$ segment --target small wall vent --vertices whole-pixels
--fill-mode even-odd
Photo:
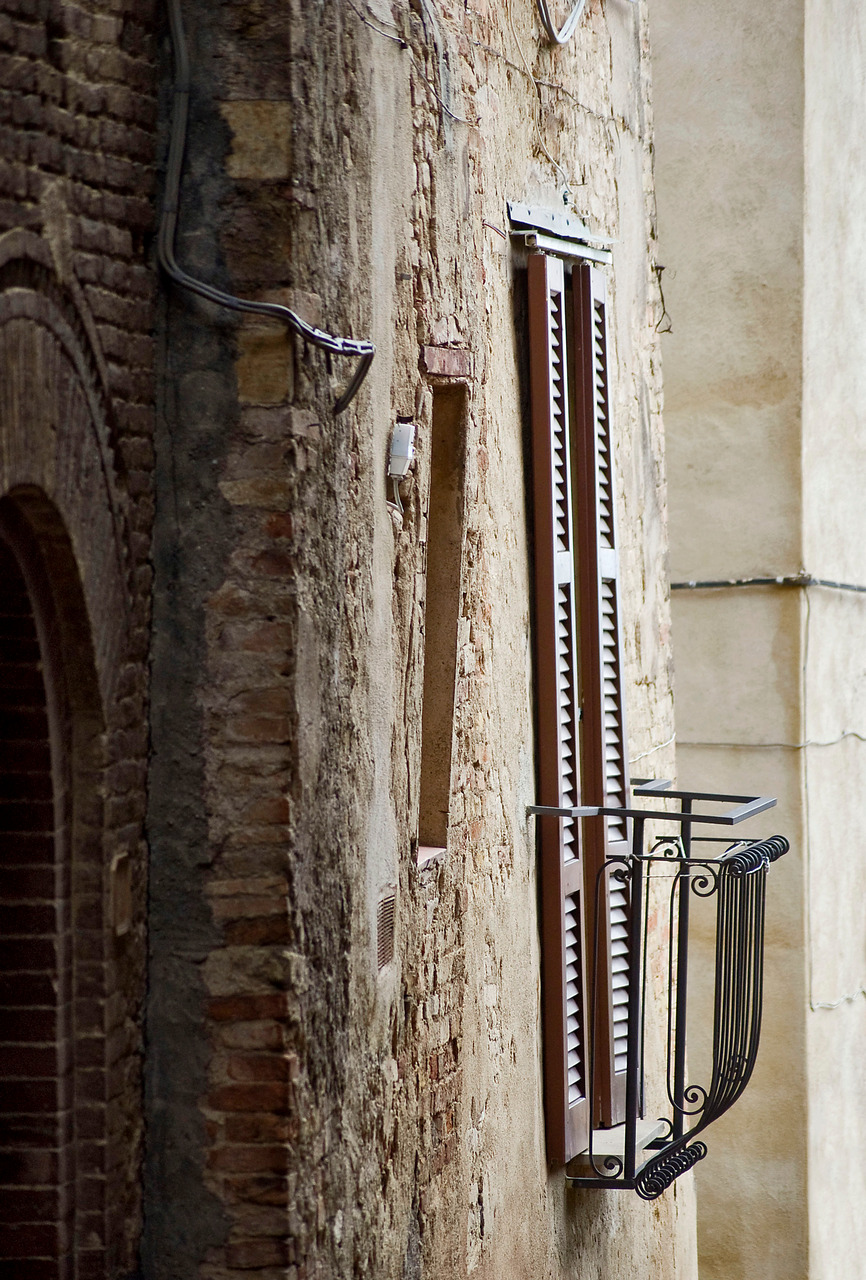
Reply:
[[[377,908],[377,962],[379,972],[383,969],[393,960],[394,952],[395,919],[396,901],[396,889],[392,887],[388,889],[378,903]]]

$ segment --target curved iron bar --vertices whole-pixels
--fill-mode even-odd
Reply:
[[[713,1072],[708,1090],[694,1084],[685,1092],[689,1102],[705,1092],[705,1104],[699,1109],[700,1119],[693,1127],[650,1159],[636,1177],[635,1188],[645,1200],[660,1195],[672,1181],[706,1155],[706,1144],[694,1141],[697,1135],[727,1111],[738,1100],[749,1082],[757,1056],[761,1027],[766,874],[768,867],[790,848],[785,837],[775,836],[722,856],[717,863],[716,956],[713,1031]]]
[[[360,389],[375,355],[375,344],[366,340],[355,340],[334,336],[310,325],[289,308],[281,304],[251,301],[235,297],[188,274],[176,261],[176,237],[181,176],[186,145],[190,87],[190,67],[179,0],[167,0],[168,14],[175,68],[175,76],[165,188],[158,233],[158,259],[164,271],[179,286],[217,305],[233,311],[269,316],[281,321],[305,340],[331,354],[356,358],[358,365],[347,387],[334,403],[333,410],[337,415],[346,409]]]
[[[782,836],[775,836],[762,841],[752,843],[745,848],[739,847],[727,857],[726,862],[731,869],[730,875],[738,876],[752,874],[762,868],[766,868],[787,852],[788,843]]]
[[[604,1171],[599,1169],[593,1151],[593,1111],[595,1096],[595,1050],[597,1031],[597,1000],[594,995],[591,1004],[591,1033],[589,1063],[589,1094],[590,1112],[588,1158],[591,1167],[596,1176],[601,1179],[616,1179],[622,1174],[624,1167],[623,1162],[617,1156],[609,1155],[603,1159]],[[598,956],[600,905],[602,884],[607,871],[616,863],[622,864],[610,872],[619,879],[629,882],[632,859],[626,856],[607,859],[596,873],[593,930],[593,946],[591,960],[593,976],[597,968]],[[592,987],[595,991],[595,980]]]
[[[658,838],[651,847],[649,857],[654,858],[661,857],[665,859],[682,859],[685,855],[681,836],[664,835]],[[664,851],[659,855],[658,850]]]
[[[650,876],[651,864],[647,863],[644,870],[645,882],[643,891],[644,897],[643,939],[642,954],[642,972],[644,976],[641,992],[640,1024],[639,1043],[641,1047],[641,1054],[643,1058],[643,1047],[645,1043],[647,987],[646,977],[648,970],[650,895]],[[644,1115],[645,1103],[645,1082],[643,1069],[640,1073],[640,1114]]]
[[[787,842],[780,835],[761,841],[739,841],[730,847],[719,861],[726,869],[728,874],[736,878],[753,874],[779,858],[787,849]],[[699,1084],[689,1084],[684,1091],[684,1100],[695,1105],[687,1107],[675,1100],[670,1077],[670,1051],[671,1023],[673,1003],[671,1000],[668,1010],[668,1068],[667,1091],[669,1102],[680,1113],[688,1116],[702,1114],[709,1102],[712,1091]],[[718,871],[710,864],[700,864],[705,866],[705,872],[693,881],[693,891],[700,897],[711,897],[718,887]],[[741,1062],[745,1066],[746,1060],[736,1055],[727,1073],[728,1080],[735,1080],[737,1076],[736,1065]],[[674,893],[672,889],[671,896],[671,925],[669,947],[669,965],[673,946],[673,913]],[[707,871],[712,879],[712,885],[706,878]]]
[[[734,826],[774,806],[773,798],[667,790],[667,783],[651,782],[634,786],[635,795],[653,796],[664,790],[666,799],[681,800],[680,813],[624,807],[593,806],[573,807],[529,806],[529,813],[568,817],[615,817],[634,820],[631,853],[608,860],[596,875],[593,951],[596,960],[599,942],[599,902],[604,871],[616,862],[615,876],[623,882],[631,878],[633,891],[652,875],[648,864],[680,862],[675,876],[664,876],[678,892],[682,915],[677,926],[677,1019],[669,1024],[668,1055],[674,1035],[677,1062],[674,1089],[667,1088],[681,1103],[661,1123],[665,1131],[643,1150],[657,1152],[637,1169],[637,1117],[642,1114],[642,1044],[644,1012],[639,985],[647,982],[646,965],[630,977],[629,1012],[640,1024],[629,1035],[627,1067],[624,1159],[608,1155],[601,1170],[592,1149],[592,1101],[596,1087],[593,1054],[590,1063],[590,1133],[588,1158],[595,1176],[568,1175],[570,1185],[637,1189],[646,1200],[656,1197],[678,1176],[706,1156],[706,1144],[695,1140],[698,1134],[733,1105],[745,1089],[755,1065],[761,1024],[766,874],[771,864],[789,850],[788,841],[779,835],[763,840],[726,841],[726,852],[716,859],[691,856],[692,824]],[[716,894],[716,944],[713,1031],[713,1069],[710,1087],[687,1083],[683,1077],[685,1021],[680,1026],[688,964],[688,902],[691,892],[706,899]],[[644,824],[654,818],[680,823],[682,844],[674,836],[658,839],[647,854],[642,851]],[[735,803],[718,816],[692,809],[694,802]],[[597,1035],[597,991],[593,992],[591,1019],[593,1040]],[[696,1124],[684,1133],[683,1114],[699,1116]],[[632,954],[645,954],[637,928]],[[669,997],[674,997],[673,979],[669,972]],[[693,837],[717,843],[717,837]],[[669,949],[669,971],[675,954]]]
[[[634,1189],[642,1199],[649,1200],[657,1198],[670,1186],[677,1177],[686,1172],[707,1155],[708,1148],[703,1142],[698,1141],[690,1146],[686,1146],[674,1151],[670,1149],[665,1151],[655,1160],[650,1162],[642,1168],[636,1176]]]
[[[674,1044],[674,1001],[670,992],[667,1010],[666,1082],[667,1097],[672,1107],[676,1107],[674,1095],[672,1048]],[[677,886],[683,877],[688,877],[687,867],[679,870],[673,880],[669,902],[668,959],[668,975],[674,974],[674,948],[677,931],[675,927],[675,907]],[[667,853],[662,857],[670,857]]]
[[[704,867],[699,874],[689,877],[691,890],[697,897],[708,898],[717,892],[718,884],[718,873],[715,866],[711,864],[697,864]]]
[[[694,1083],[686,1086],[684,1093],[684,1098],[690,1103],[694,1103],[699,1104],[692,1108],[679,1107],[683,1114],[688,1115],[698,1114],[704,1110],[708,1099],[708,1091],[702,1086]]]

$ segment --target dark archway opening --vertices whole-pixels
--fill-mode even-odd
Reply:
[[[56,788],[53,768],[49,705],[34,607],[20,566],[10,546],[0,539],[0,1273],[26,1280],[65,1280],[70,1274],[75,1174],[74,1166],[73,1055],[70,1050],[71,996],[70,881],[69,836],[63,787]]]

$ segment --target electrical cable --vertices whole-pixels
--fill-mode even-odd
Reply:
[[[674,734],[665,741],[654,746],[630,758],[628,764],[632,765],[665,748],[675,743],[678,735]]]
[[[403,50],[409,53],[413,66],[446,114],[457,123],[462,124],[473,129],[477,129],[478,125],[454,112],[443,99],[437,90],[434,84],[427,75],[413,49],[402,36],[392,34],[375,25],[352,1],[348,0],[349,6],[359,19],[375,33],[395,43]],[[382,21],[377,18],[377,22]]]
[[[837,745],[850,738],[866,743],[866,735],[854,730],[847,730],[834,739],[828,740],[807,739],[800,742],[789,742],[779,741],[746,743],[731,741],[704,741],[679,739],[680,746],[716,748],[734,747],[751,750],[768,749],[802,750],[809,747],[828,747]]]
[[[406,42],[401,35],[390,33],[382,29],[382,25],[375,25],[383,21],[371,13],[369,16],[360,10],[353,2],[353,0],[348,0],[349,6],[361,20],[361,21],[377,34],[397,44],[404,50],[408,47]],[[398,32],[399,29],[395,26],[393,31]],[[370,19],[375,17],[375,23]]]
[[[547,34],[551,41],[559,45],[563,45],[569,41],[574,33],[586,6],[586,0],[576,0],[572,9],[558,31],[549,8],[548,0],[536,0],[536,5],[543,25]]]
[[[576,0],[575,4],[559,30],[557,30],[548,5],[547,0],[536,0],[537,9],[546,32],[552,42],[562,45],[570,40],[585,9],[586,0]]]
[[[810,1000],[810,1007],[811,1011],[816,1011],[820,1009],[833,1010],[837,1009],[844,1004],[856,1002],[860,996],[866,996],[866,988],[860,987],[857,991],[831,1002]]]
[[[553,167],[561,176],[564,186],[564,201],[567,205],[572,195],[572,186],[577,184],[573,184],[569,179],[564,169],[554,158],[546,147],[541,130],[541,113],[542,107],[541,90],[530,66],[522,45],[518,37],[514,23],[511,0],[506,0],[506,6],[510,29],[524,66],[524,72],[532,84],[538,99],[537,109],[533,114],[533,120],[538,146]]]
[[[394,506],[402,518],[404,510],[399,490],[399,477],[391,477],[392,481],[392,485],[393,501],[389,500],[389,505]]]
[[[735,588],[755,586],[778,586],[804,588],[811,587],[822,587],[828,589],[858,593],[866,593],[866,586],[819,578],[814,577],[802,569],[797,574],[771,576],[767,575],[738,578],[703,580],[690,580],[670,583],[671,591]]]
[[[358,365],[347,387],[334,403],[334,413],[339,414],[345,410],[357,394],[368,372],[375,354],[375,345],[370,341],[348,339],[332,335],[310,325],[289,308],[281,304],[240,299],[191,276],[179,266],[175,254],[180,185],[187,136],[190,84],[190,68],[179,0],[167,0],[167,4],[175,69],[169,148],[164,195],[158,234],[158,259],[164,271],[179,286],[219,306],[238,312],[268,316],[282,321],[294,332],[315,346],[332,354],[358,359]]]

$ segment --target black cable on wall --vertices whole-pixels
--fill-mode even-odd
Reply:
[[[240,299],[191,276],[178,264],[175,251],[180,185],[187,135],[190,83],[189,61],[179,0],[167,0],[175,73],[169,147],[164,198],[160,218],[158,241],[158,259],[164,271],[179,286],[222,307],[235,311],[269,316],[282,321],[294,332],[317,347],[330,353],[357,359],[358,365],[348,386],[335,402],[333,411],[338,414],[345,410],[359,391],[375,355],[375,345],[370,341],[349,339],[332,335],[310,325],[288,307],[280,304]]]

